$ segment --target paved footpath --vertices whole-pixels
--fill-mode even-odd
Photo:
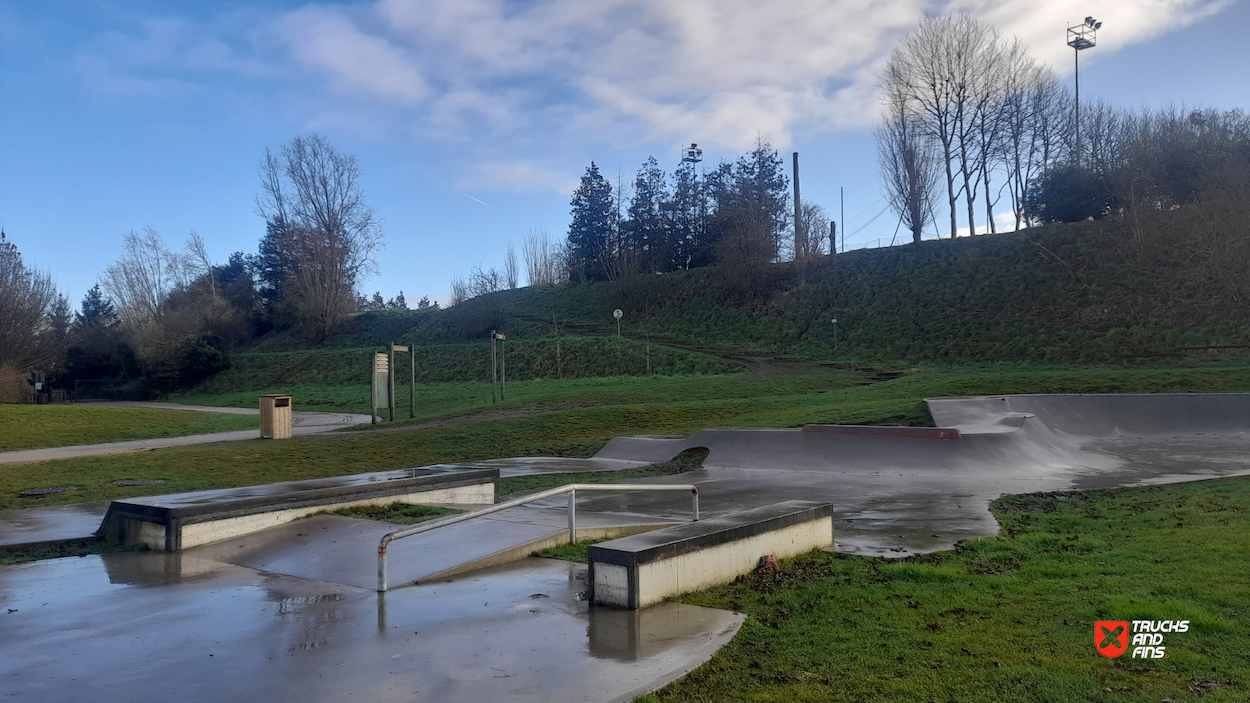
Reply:
[[[26,463],[46,460],[121,453],[169,447],[228,441],[256,439],[259,435],[259,427],[254,429],[108,443],[4,452],[0,452],[0,464]],[[292,415],[292,433],[296,436],[318,434],[369,422],[371,417],[363,414],[309,411],[294,411]],[[253,415],[259,415],[259,409],[199,406],[154,402],[102,402],[82,404],[116,407],[137,407]]]

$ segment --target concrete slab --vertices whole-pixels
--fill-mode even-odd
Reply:
[[[577,598],[586,587],[586,568],[562,562],[534,559],[476,574],[473,578],[377,594],[343,585],[283,576],[176,554],[137,553],[54,560],[0,568],[0,611],[5,633],[5,656],[0,659],[0,687],[8,700],[48,703],[158,701],[337,701],[478,703],[482,701],[625,701],[659,686],[705,661],[736,632],[744,617],[729,612],[665,603],[640,614],[592,608]]]
[[[153,549],[172,552],[242,535],[296,520],[329,509],[399,502],[413,504],[455,502],[494,504],[499,473],[493,469],[414,469],[371,473],[119,500],[112,501],[98,532],[105,539],[126,544],[146,544]]]

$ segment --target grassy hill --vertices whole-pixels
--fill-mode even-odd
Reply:
[[[431,416],[475,405],[490,374],[488,333],[496,329],[508,334],[508,377],[518,396],[546,402],[578,388],[543,383],[646,376],[670,377],[733,374],[754,363],[752,357],[779,355],[846,365],[1004,364],[1150,366],[1246,360],[1250,311],[1234,286],[1215,274],[1205,275],[1175,247],[1130,240],[1116,223],[1090,222],[1002,234],[854,252],[819,261],[801,272],[788,263],[746,268],[716,267],[597,283],[524,288],[489,294],[447,309],[365,312],[346,322],[341,333],[312,348],[293,335],[270,335],[252,350],[232,355],[232,367],[184,395],[190,401],[252,405],[255,393],[283,390],[300,394],[304,405],[366,409],[368,355],[391,341],[415,346],[419,391]],[[624,310],[620,338],[611,311]]]

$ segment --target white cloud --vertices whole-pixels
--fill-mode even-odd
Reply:
[[[795,134],[866,127],[877,117],[876,84],[880,69],[898,38],[927,15],[966,10],[1023,39],[1039,57],[1065,71],[1064,27],[1093,11],[1107,23],[1099,48],[1107,53],[1219,11],[1229,0],[1103,0],[1090,9],[1086,0],[786,0],[763,3],[753,0],[536,0],[524,4],[500,0],[379,0],[368,13],[306,7],[285,20],[301,28],[303,41],[290,43],[299,62],[328,74],[338,89],[352,87],[383,100],[416,102],[430,86],[423,117],[442,132],[510,131],[523,125],[555,135],[570,125],[592,125],[619,140],[654,141],[695,138],[708,145],[742,150],[762,132],[784,149]]]
[[[409,105],[417,103],[426,93],[425,83],[412,57],[385,39],[362,32],[343,14],[314,6],[296,11],[282,19],[278,26],[280,35],[285,39],[297,61],[305,67],[326,74],[337,90],[376,98],[385,102]]]
[[[550,168],[531,160],[502,161],[482,162],[475,165],[471,174],[456,182],[456,187],[465,190],[484,190],[500,192],[527,193],[555,193],[566,196],[570,195],[579,183],[579,177],[570,173]]]

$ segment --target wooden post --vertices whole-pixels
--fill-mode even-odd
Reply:
[[[395,346],[392,341],[389,346],[388,373],[388,399],[389,421],[394,422],[395,418]]]

